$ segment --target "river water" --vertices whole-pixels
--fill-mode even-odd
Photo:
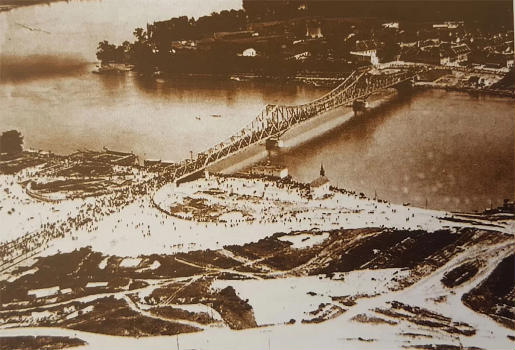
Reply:
[[[17,129],[23,133],[26,147],[69,153],[79,149],[100,149],[104,146],[114,149],[133,151],[143,158],[179,160],[214,144],[229,136],[253,119],[267,103],[294,104],[309,101],[323,94],[324,90],[303,86],[268,83],[202,80],[190,80],[159,82],[142,80],[134,74],[120,75],[93,75],[96,45],[103,39],[118,43],[131,38],[134,27],[145,27],[145,23],[180,15],[197,16],[227,8],[240,8],[240,0],[209,1],[195,0],[131,0],[131,6],[124,0],[90,0],[53,3],[22,8],[0,14],[0,130]],[[437,209],[464,210],[478,210],[501,203],[504,198],[514,198],[514,100],[493,97],[473,97],[466,94],[437,91],[424,91],[405,96],[368,116],[352,120],[341,128],[282,156],[281,161],[288,166],[290,173],[299,181],[310,181],[317,176],[321,162],[335,185],[400,203],[405,202]]]
[[[415,206],[451,210],[472,211],[502,204],[503,199],[513,199],[515,189],[514,100],[489,96],[473,97],[468,94],[438,90],[426,90],[402,96],[368,115],[353,118],[342,127],[295,150],[282,155],[280,162],[288,167],[290,175],[301,181],[311,181],[319,175],[320,164],[324,165],[327,175],[334,185],[391,201],[397,203],[410,203]]]

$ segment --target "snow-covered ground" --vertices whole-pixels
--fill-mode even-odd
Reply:
[[[297,249],[304,249],[310,247],[314,245],[320,244],[326,240],[329,236],[329,233],[325,232],[316,235],[312,233],[305,233],[294,235],[280,236],[278,239],[282,241],[287,241],[292,243],[292,248]]]
[[[0,220],[2,227],[0,231],[0,244],[5,242],[10,241],[29,233],[37,232],[44,224],[64,220],[77,214],[82,206],[94,202],[93,199],[83,199],[67,200],[57,203],[53,203],[37,200],[29,196],[23,187],[18,182],[18,176],[0,174]]]
[[[239,216],[225,222],[220,221],[202,222],[181,219],[164,213],[154,207],[150,196],[145,196],[114,213],[101,219],[93,230],[84,228],[74,232],[62,239],[53,242],[43,255],[51,255],[60,252],[68,252],[81,247],[90,246],[96,251],[109,255],[133,257],[155,253],[168,254],[203,249],[219,249],[226,245],[254,242],[278,232],[305,231],[316,229],[321,231],[344,228],[382,227],[402,229],[422,229],[430,232],[446,227],[471,227],[493,229],[488,226],[474,225],[467,223],[453,222],[439,219],[452,216],[446,212],[392,204],[350,194],[334,192],[327,198],[308,201],[297,192],[282,188],[271,189],[275,182],[260,180],[233,179],[225,178],[221,185],[214,179],[209,180],[203,179],[181,185],[178,189],[168,184],[156,193],[154,200],[161,205],[167,200],[165,207],[182,201],[183,197],[206,198],[216,204],[225,205],[228,213],[238,208],[254,216],[254,221],[243,221]],[[512,234],[515,230],[513,219],[495,230]],[[223,195],[215,197],[202,192],[216,187],[224,191]],[[263,192],[253,192],[260,188],[281,198],[261,198]],[[237,200],[233,194],[255,196],[255,200],[248,200],[248,196]],[[307,243],[314,238],[298,243]]]
[[[466,307],[461,300],[462,296],[487,278],[500,261],[513,252],[514,244],[513,240],[493,245],[467,247],[439,268],[408,288],[396,290],[397,281],[410,275],[410,271],[397,269],[359,270],[327,276],[277,276],[273,279],[229,280],[215,280],[210,288],[221,289],[232,285],[239,297],[252,307],[258,328],[235,331],[225,327],[211,326],[198,333],[142,338],[109,336],[55,328],[34,328],[0,329],[0,336],[17,335],[63,335],[81,338],[89,343],[83,348],[138,349],[143,348],[168,349],[172,346],[182,349],[309,349],[317,348],[398,349],[411,345],[437,344],[477,346],[487,349],[512,349],[514,344],[507,336],[514,333],[487,316],[479,314]],[[498,221],[476,220],[478,224],[444,220],[450,213],[387,203],[357,196],[349,193],[332,192],[324,199],[308,200],[300,191],[265,180],[225,178],[221,181],[215,177],[184,184],[177,188],[165,186],[153,196],[145,195],[111,215],[103,216],[92,226],[71,231],[65,238],[49,242],[49,247],[40,256],[52,255],[87,246],[103,254],[123,257],[119,263],[121,268],[138,268],[142,255],[183,252],[204,249],[222,249],[224,245],[241,245],[285,231],[278,240],[292,242],[292,249],[306,249],[322,243],[329,238],[328,230],[375,227],[433,231],[446,227],[473,227],[514,234],[514,220]],[[2,176],[2,188],[9,188],[8,198],[0,197],[0,203],[16,204],[15,215],[7,214],[6,208],[0,209],[0,219],[9,216],[8,226],[11,231],[34,229],[47,220],[64,219],[82,204],[66,200],[57,205],[35,201],[25,195],[23,189],[9,177]],[[476,330],[476,334],[469,336],[450,333],[377,314],[377,309],[388,309],[391,301],[398,301],[407,305],[418,306],[468,324]],[[208,222],[181,219],[167,214],[155,207],[153,201],[165,210],[184,201],[185,197],[202,199],[221,210],[223,215]],[[450,290],[440,282],[445,273],[474,258],[482,262],[479,272],[468,281]],[[220,321],[222,317],[209,306],[201,304],[176,305],[171,306],[194,312],[207,312]],[[323,304],[334,305],[341,311],[319,323],[301,323],[316,318],[318,310],[327,310]],[[34,206],[41,209],[43,220],[24,226],[25,209]],[[36,297],[51,296],[59,292],[59,287],[31,291]],[[359,315],[388,319],[390,323],[359,322]],[[136,306],[123,291],[116,294],[137,310],[143,306]],[[152,292],[154,286],[150,285],[138,292],[140,299]],[[88,283],[87,287],[104,287],[108,282],[97,280]],[[342,304],[337,297],[349,297],[356,301],[355,305]],[[90,295],[77,300],[84,302],[95,300],[98,296]],[[109,260],[107,256],[97,265],[104,270]],[[47,318],[51,316],[44,310],[33,318]],[[30,269],[19,274],[16,278],[38,272]],[[157,269],[161,265],[155,261],[145,269]],[[417,333],[423,336],[406,336],[407,333]],[[284,324],[293,319],[295,324]],[[63,289],[60,294],[69,293]]]
[[[54,328],[34,328],[0,329],[0,336],[19,335],[54,335],[78,337],[88,342],[84,349],[138,349],[142,348],[167,349],[174,347],[181,349],[306,349],[321,348],[384,349],[403,349],[408,345],[442,344],[467,347],[472,346],[488,349],[513,349],[513,342],[506,337],[514,332],[503,327],[488,317],[474,312],[462,304],[461,299],[463,294],[482,282],[502,259],[513,252],[513,241],[485,247],[477,245],[459,254],[424,279],[405,289],[392,291],[395,284],[392,280],[394,276],[400,277],[410,273],[406,270],[391,269],[381,270],[361,270],[337,274],[331,280],[321,276],[279,278],[270,280],[215,281],[212,288],[223,288],[231,284],[242,298],[248,298],[259,325],[274,324],[251,329],[235,331],[225,327],[209,327],[199,333],[141,338],[109,336],[78,331]],[[363,314],[388,319],[388,317],[375,313],[376,308],[387,308],[390,301],[399,301],[405,304],[424,308],[451,318],[453,322],[464,322],[476,329],[476,334],[469,336],[444,332],[440,329],[416,325],[405,320],[390,318],[391,324],[381,323],[366,323],[355,321],[356,316]],[[366,295],[356,299],[356,304],[346,308],[345,312],[337,317],[320,323],[307,324],[299,321],[307,317],[306,313],[317,309],[320,303],[333,303],[332,297],[344,295]],[[452,293],[440,283],[444,273],[469,260],[478,258],[486,262],[472,279],[453,289]],[[202,304],[176,305],[170,305],[194,312],[214,312]],[[44,310],[34,317],[48,317]],[[295,324],[282,324],[296,318]],[[442,295],[446,296],[445,300],[435,301]]]
[[[265,325],[285,323],[293,319],[298,322],[304,319],[310,319],[308,313],[316,310],[321,303],[333,303],[331,297],[354,296],[362,294],[373,295],[386,292],[396,283],[391,281],[394,276],[399,277],[408,273],[397,269],[384,269],[380,270],[358,270],[339,274],[332,279],[321,276],[292,277],[260,280],[216,280],[211,287],[220,289],[230,286],[234,287],[239,297],[244,300],[248,299],[254,311],[255,318],[258,325]]]

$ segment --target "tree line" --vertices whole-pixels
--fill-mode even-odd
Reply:
[[[218,13],[214,11],[211,15],[199,17],[196,21],[193,17],[189,18],[185,16],[172,18],[166,21],[156,22],[152,24],[148,24],[146,30],[142,28],[136,28],[133,33],[135,40],[132,42],[126,41],[117,46],[106,41],[100,42],[97,49],[97,58],[103,62],[128,63],[141,66],[147,66],[154,61],[155,56],[168,56],[172,53],[171,44],[174,41],[189,40],[196,40],[207,37],[211,37],[215,32],[230,32],[244,30],[247,26],[247,18],[244,10],[225,10]]]

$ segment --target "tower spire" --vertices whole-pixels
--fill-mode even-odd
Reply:
[[[323,166],[323,163],[321,163],[320,172],[320,176],[323,176],[321,177],[325,176],[325,170]]]

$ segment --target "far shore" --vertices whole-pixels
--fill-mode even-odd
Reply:
[[[100,66],[97,62],[98,69],[91,73],[103,75],[134,73],[159,83],[165,83],[174,79],[200,79],[229,80],[237,82],[259,81],[268,82],[276,82],[308,85],[317,88],[334,88],[346,77],[349,72],[305,72],[290,76],[268,75],[246,72],[248,73],[180,73],[168,74],[158,71],[146,74],[136,71],[134,66],[126,63],[108,63]],[[504,90],[481,87],[469,87],[446,83],[440,83],[436,81],[428,82],[422,81],[415,83],[415,86],[420,89],[424,88],[429,89],[441,89],[449,91],[458,91],[472,94],[491,95],[510,98],[515,98],[515,92],[510,90]],[[476,74],[488,74],[502,76],[501,72],[492,72],[477,70]],[[386,67],[392,63],[385,63]],[[452,69],[457,67],[448,67]]]
[[[54,2],[65,1],[67,0],[0,0],[0,12],[9,11],[16,8],[35,5],[39,5],[48,4]]]

